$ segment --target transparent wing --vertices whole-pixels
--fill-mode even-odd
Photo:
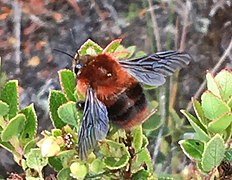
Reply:
[[[149,85],[154,86],[159,86],[165,83],[165,78],[166,76],[170,76],[172,74],[177,70],[182,68],[187,65],[190,61],[192,59],[190,55],[186,53],[182,53],[174,51],[166,51],[164,52],[160,52],[139,58],[130,59],[125,61],[120,61],[120,63],[124,68],[128,70],[130,74],[136,78],[139,82]]]
[[[98,100],[95,93],[92,88],[88,88],[86,93],[86,97],[84,111],[83,116],[80,127],[78,138],[78,151],[80,159],[86,159],[89,153],[93,150],[96,145],[98,140],[101,140],[105,138],[107,134],[109,126],[109,122],[108,115],[106,107],[102,102]]]

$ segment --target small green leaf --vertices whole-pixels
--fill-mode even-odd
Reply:
[[[232,95],[231,97],[228,101],[227,103],[230,108],[232,108]]]
[[[159,115],[155,114],[153,115],[149,118],[142,124],[143,129],[146,130],[151,130],[149,131],[154,130],[155,130],[159,128],[161,124],[161,119]]]
[[[74,150],[68,150],[64,151],[60,153],[59,153],[57,157],[61,160],[63,167],[69,166],[70,159],[71,160],[72,160],[76,154],[76,151]]]
[[[134,128],[131,133],[132,133],[133,140],[132,141],[132,146],[135,150],[135,152],[139,152],[137,151],[141,150],[143,141],[143,139],[142,126],[138,126]]]
[[[73,177],[77,179],[84,179],[88,172],[88,168],[87,167],[84,163],[80,162],[76,162],[72,163],[70,167],[71,175]]]
[[[216,96],[209,91],[205,91],[201,97],[202,101],[202,108],[206,117],[211,120],[217,119],[225,113],[229,112],[230,110],[229,106],[224,102]]]
[[[129,160],[129,156],[130,158],[129,154],[126,154],[121,157],[120,158],[108,157],[105,158],[104,161],[105,164],[108,169],[113,170],[119,169],[126,166]]]
[[[62,92],[54,90],[53,90],[51,91],[50,92],[49,97],[49,101],[50,117],[51,119],[54,127],[57,128],[61,128],[66,125],[65,124],[58,115],[58,112],[57,111],[59,107],[67,102],[67,100],[65,96]]]
[[[30,140],[32,141],[27,142],[27,145],[26,143],[23,149],[24,149],[24,154],[25,154],[29,153],[31,149],[36,147],[37,140],[35,139]]]
[[[74,178],[71,178],[70,173],[71,173],[70,168],[64,168],[58,172],[57,177],[58,180],[71,180]]]
[[[135,57],[141,57],[146,56],[146,53],[143,51],[138,51],[137,53],[136,51]]]
[[[192,139],[186,139],[188,140],[183,140],[179,141],[179,143],[182,149],[186,156],[187,156],[192,160],[200,161],[202,157],[202,154],[204,150],[204,143],[198,140]]]
[[[110,140],[107,139],[103,142],[102,143],[100,147],[101,153],[105,156],[110,156],[120,158],[122,155],[127,154],[128,154],[128,151],[124,144],[120,143]]]
[[[149,142],[147,137],[144,135],[143,136],[143,141],[142,146],[143,148],[148,146]]]
[[[117,48],[119,47],[122,40],[123,39],[117,39],[113,40],[110,44],[108,44],[106,48],[105,47],[102,53],[110,53],[108,54],[114,53]]]
[[[129,58],[135,53],[136,47],[137,46],[131,46],[127,47],[127,49],[129,53],[127,57],[128,58]]]
[[[221,133],[223,131],[231,124],[232,120],[232,113],[228,113],[224,114],[220,117],[217,119],[216,119],[209,123],[208,128],[211,132],[217,133]]]
[[[181,110],[181,111],[187,118],[191,125],[195,131],[197,136],[199,139],[199,140],[207,142],[210,138],[209,137],[206,133],[206,130],[205,129],[195,117],[188,112],[184,110]]]
[[[24,128],[22,133],[20,137],[20,138],[24,145],[25,144],[33,139],[34,139],[35,135],[36,135],[37,127],[37,118],[36,113],[34,107],[34,105],[32,104],[30,105],[25,108],[21,110],[21,113],[25,115],[26,119],[25,124],[25,128]]]
[[[0,146],[6,150],[13,154],[15,151],[15,147],[9,142],[3,142],[1,139],[0,142]]]
[[[17,114],[18,110],[18,91],[17,93],[18,87],[18,81],[14,80],[11,80],[7,82],[3,88],[1,92],[1,95],[0,100],[1,100],[9,105],[9,119],[13,118]]]
[[[80,50],[79,48],[78,52],[80,56],[89,55],[94,55],[101,54],[103,50],[98,44],[93,41],[89,39],[80,47]]]
[[[119,169],[122,167],[126,166],[127,163],[129,159],[130,155],[127,148],[126,148],[124,144],[115,142],[116,141],[108,140],[108,139],[103,142],[102,143],[100,147],[101,152],[104,156],[104,162],[107,168],[112,170],[115,169]]]
[[[61,161],[58,157],[54,156],[52,157],[48,157],[48,162],[49,166],[53,168],[54,170],[58,172],[62,170],[63,166]]]
[[[54,157],[49,157],[49,162],[50,166],[52,166],[56,171],[60,171],[61,169],[65,167],[69,167],[70,165],[70,161],[74,159],[76,154],[76,151],[74,150],[66,150],[64,151],[63,151],[58,154]]]
[[[208,124],[207,119],[206,119],[202,108],[200,103],[198,102],[200,101],[196,101],[198,100],[192,98],[193,107],[195,112],[198,119],[205,128],[206,128],[207,124]]]
[[[205,172],[209,172],[210,171],[215,167],[219,166],[221,162],[224,158],[225,148],[224,142],[222,138],[219,134],[216,134],[210,141],[206,143],[203,154],[202,155],[202,160],[201,165],[202,163],[202,168]]]
[[[222,98],[226,101],[232,96],[232,72],[228,70],[225,69],[221,71],[216,75],[215,79],[217,83],[218,83],[221,88],[221,94]]]
[[[130,53],[124,46],[120,45],[120,47],[119,45],[113,54],[117,59],[126,59],[130,54]]]
[[[34,169],[38,172],[42,172],[43,167],[47,165],[48,161],[48,159],[42,156],[40,149],[34,148],[35,149],[31,149],[31,150],[27,155],[27,157],[26,162],[28,167]]]
[[[149,172],[153,172],[153,165],[151,157],[149,152],[147,148],[142,149],[140,152],[139,151],[136,155],[135,160],[132,164],[132,169],[140,169],[142,165],[146,164],[147,168],[147,169]]]
[[[51,130],[52,136],[56,137],[61,136],[62,136],[62,131],[64,129],[60,130],[62,129],[53,129]]]
[[[76,108],[76,103],[74,102],[68,102],[62,105],[58,108],[58,115],[62,120],[63,122],[73,126],[76,127],[77,127],[78,123],[77,120],[81,118],[79,117],[78,119],[78,112]]]
[[[185,119],[181,118],[180,117],[174,109],[172,108],[170,111],[170,115],[172,120],[173,120],[176,127],[176,128],[181,127],[183,126],[184,120]]]
[[[60,70],[59,73],[58,71],[60,83],[62,88],[64,92],[67,97],[68,100],[72,101],[76,101],[75,95],[74,95],[76,87],[75,80],[76,82],[75,75],[72,71],[65,69],[64,70]]]
[[[4,116],[9,112],[9,108],[8,104],[0,100],[0,116]]]
[[[95,174],[98,174],[104,172],[105,165],[102,160],[98,159],[97,159],[93,160],[94,161],[90,164],[90,168],[89,166],[91,172]]]
[[[148,178],[149,176],[149,172],[145,171],[147,170],[142,169],[132,175],[132,180],[146,180],[150,178]]]
[[[11,119],[7,125],[3,130],[1,136],[2,141],[6,141],[5,142],[10,140],[13,136],[18,136],[22,131],[24,127],[25,123],[26,120],[25,115],[21,114],[18,114],[18,115]]]
[[[231,136],[232,125],[231,123],[225,130],[224,132],[223,130],[223,138],[226,143],[230,138]]]
[[[220,89],[221,90],[219,86],[215,80],[212,74],[208,72],[206,76],[207,84],[207,89],[213,93],[215,95],[219,97],[221,97],[220,93]]]

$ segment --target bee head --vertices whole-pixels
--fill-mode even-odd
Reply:
[[[73,72],[78,76],[81,72],[82,68],[87,65],[91,58],[91,56],[89,55],[80,56],[80,55],[77,50],[75,56],[74,54],[73,63]]]

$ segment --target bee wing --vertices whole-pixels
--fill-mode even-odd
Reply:
[[[188,64],[192,58],[191,57],[190,55],[186,53],[182,53],[174,51],[163,51],[165,52],[160,52],[139,58],[130,59],[125,61],[120,61],[120,63],[124,68],[128,70],[130,74],[134,77],[140,82],[148,85],[155,86],[159,86],[165,83],[165,76],[169,76],[175,72],[176,70],[180,69]]]
[[[106,107],[102,102],[98,100],[95,93],[92,88],[87,88],[86,98],[85,103],[83,116],[80,127],[78,138],[78,151],[80,159],[86,159],[86,158],[91,151],[96,145],[98,140],[101,140],[105,138],[107,134],[109,126],[109,122],[108,115]]]

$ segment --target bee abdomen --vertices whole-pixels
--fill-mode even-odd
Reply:
[[[136,83],[127,88],[125,91],[118,95],[117,101],[114,104],[107,108],[108,112],[109,119],[123,128],[127,129],[130,128],[132,120],[133,121],[138,121],[132,123],[133,125],[138,124],[143,120],[143,117],[137,118],[139,116],[145,111],[147,107],[147,103],[146,98],[143,92],[143,90],[140,84],[136,82]]]

